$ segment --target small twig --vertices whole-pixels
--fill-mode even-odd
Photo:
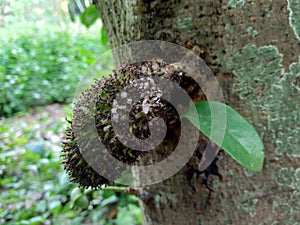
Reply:
[[[125,192],[125,193],[137,196],[137,197],[141,197],[143,193],[143,189],[140,187],[128,187],[126,191]]]
[[[105,187],[101,190],[110,190],[118,192],[122,192],[126,193],[126,191],[128,188],[129,187],[124,187],[112,186],[109,186]]]

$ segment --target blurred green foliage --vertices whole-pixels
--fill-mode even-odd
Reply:
[[[60,25],[63,23],[68,23],[69,16],[68,13],[68,8],[67,8],[69,0],[51,0],[53,1],[45,0],[0,0],[0,27],[3,26],[7,27],[13,25],[17,23],[32,23],[36,24],[40,23],[43,24]]]
[[[59,225],[63,224],[70,225],[92,224],[103,225],[122,225],[127,224],[134,225],[138,225],[142,223],[141,212],[137,204],[137,198],[132,196],[121,193],[117,193],[110,190],[82,190],[75,185],[70,183],[67,176],[62,167],[60,158],[61,140],[66,124],[63,118],[71,113],[71,105],[64,106],[61,113],[60,106],[56,104],[57,105],[37,108],[31,113],[18,113],[14,116],[10,118],[0,120],[0,224],[13,225],[48,225]]]
[[[0,80],[1,84],[0,95],[0,115],[9,116],[18,111],[26,111],[29,107],[37,105],[43,105],[55,102],[63,103],[71,101],[78,82],[82,77],[87,69],[106,48],[101,46],[100,37],[87,37],[80,34],[74,35],[68,32],[48,29],[43,30],[35,28],[36,29],[29,29],[25,32],[15,33],[13,35],[9,33],[0,37]]]
[[[98,57],[108,50],[108,39],[99,19],[92,19],[88,29],[80,22],[80,15],[74,16],[74,23],[70,22],[68,11],[69,0],[0,0],[0,114],[0,224],[11,225],[62,225],[92,224],[103,225],[121,225],[125,224],[138,225],[142,223],[141,211],[138,206],[136,197],[107,190],[84,190],[71,183],[62,167],[60,155],[62,137],[67,124],[64,119],[67,115],[70,119],[71,109],[71,104],[62,107],[58,104],[47,106],[55,102],[64,103],[72,100],[79,81]],[[110,59],[102,58],[103,63],[111,63]],[[90,19],[90,15],[86,14],[85,20]],[[38,105],[48,105],[41,107],[31,107]],[[12,116],[7,119],[2,116]]]

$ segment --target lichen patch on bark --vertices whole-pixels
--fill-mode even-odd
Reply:
[[[289,22],[291,27],[292,27],[294,31],[296,36],[299,40],[300,42],[300,1],[296,0],[288,0],[288,8],[290,12]]]
[[[300,62],[290,64],[290,72],[286,73],[282,65],[282,54],[280,54],[276,46],[265,46],[258,48],[253,45],[246,45],[240,54],[235,55],[233,62],[234,65],[233,72],[237,79],[232,89],[239,94],[240,98],[245,100],[249,104],[257,108],[252,112],[258,115],[266,113],[268,118],[268,125],[267,129],[270,133],[270,139],[277,147],[275,152],[279,155],[285,153],[290,156],[295,156],[300,157],[299,138],[300,128],[296,125],[300,120],[298,111],[300,107],[299,82],[300,72]]]
[[[258,201],[257,197],[256,199],[253,192],[245,191],[242,197],[243,201],[236,207],[240,210],[244,211],[250,215],[252,217],[254,217],[256,214],[256,208]],[[252,200],[249,200],[250,199]]]
[[[282,168],[274,174],[276,180],[279,185],[283,188],[287,190],[291,190],[291,195],[287,197],[284,197],[278,200],[273,202],[272,211],[274,214],[278,214],[283,218],[285,218],[284,222],[286,223],[284,224],[294,224],[293,222],[298,220],[299,221],[298,217],[299,219],[300,204],[299,199],[300,201],[300,170],[298,167],[297,169],[293,168]]]

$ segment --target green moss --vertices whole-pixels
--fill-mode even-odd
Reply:
[[[216,189],[220,187],[220,183],[219,179],[213,179],[212,184],[213,189]]]
[[[159,196],[158,194],[154,196],[154,202],[157,209],[161,208],[160,207],[160,203],[161,199],[160,194]]]
[[[255,173],[250,171],[246,169],[244,169],[244,172],[247,177],[252,177]]]
[[[295,181],[296,187],[300,192],[300,168],[298,168],[297,170],[296,168],[295,175]]]
[[[190,17],[186,17],[184,18],[178,18],[177,20],[177,24],[178,28],[182,29],[183,30],[188,30],[192,29],[192,19]]]
[[[299,138],[300,128],[296,126],[300,120],[299,116],[300,100],[299,89],[300,69],[300,61],[290,65],[290,72],[285,72],[282,65],[282,54],[280,54],[276,46],[265,46],[258,48],[253,45],[246,45],[240,54],[235,55],[233,61],[233,73],[237,78],[232,90],[239,94],[240,98],[245,100],[252,107],[254,106],[256,110],[252,112],[258,118],[266,115],[268,119],[268,123],[269,137],[273,143],[277,145],[276,152],[279,156],[285,153],[290,156],[300,157],[300,145]],[[258,128],[261,132],[266,128]]]
[[[298,0],[288,0],[288,8],[290,12],[289,22],[291,27],[292,27],[295,33],[296,37],[300,40],[300,1]]]
[[[273,219],[271,218],[265,218],[263,222],[262,222],[257,225],[270,225],[271,224],[276,225],[280,225],[277,221],[273,221]]]
[[[295,170],[292,168],[283,168],[276,172],[275,174],[276,180],[278,184],[285,186],[289,186],[293,187],[295,183]]]
[[[282,168],[274,174],[276,179],[276,182],[280,185],[284,187],[288,190],[292,190],[293,194],[291,195],[297,199],[299,199],[300,193],[300,170],[298,167],[297,169],[291,168]],[[300,208],[300,204],[298,204],[298,208]]]
[[[279,212],[282,216],[286,215],[290,215],[292,212],[292,207],[284,201],[274,201],[273,204],[272,211],[274,214],[278,214]]]
[[[258,202],[258,201],[257,197],[256,199],[253,193],[248,191],[245,191],[242,198],[243,202],[237,206],[238,209],[243,211],[247,213],[252,217],[254,217],[256,214],[256,206]]]
[[[225,29],[230,32],[232,32],[234,28],[233,27],[231,24],[226,24]]]
[[[286,220],[285,220],[281,222],[285,222],[282,224],[289,224],[294,225],[297,220],[298,215],[300,210],[300,201],[299,203],[300,195],[300,170],[298,167],[297,169],[291,168],[282,168],[274,174],[275,176],[276,182],[281,186],[282,186],[281,190],[286,190],[286,194],[279,199],[273,202],[273,206],[272,209],[273,213],[278,215],[278,214],[282,216],[288,216]]]
[[[233,7],[235,8],[239,6],[243,6],[245,2],[244,0],[229,0],[229,4]]]
[[[281,224],[277,221],[276,221],[271,224],[272,225],[279,225]]]
[[[251,37],[255,37],[257,35],[257,31],[255,30],[254,29],[254,28],[250,26],[250,27],[247,28],[248,35]]]
[[[168,194],[161,192],[160,193],[160,194],[155,195],[154,198],[154,202],[157,209],[160,209],[162,205],[167,205],[171,206],[175,208],[178,203],[178,202],[177,198],[175,194],[168,193]]]

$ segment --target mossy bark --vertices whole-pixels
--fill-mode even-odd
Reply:
[[[148,197],[141,199],[145,225],[172,224],[204,224],[208,225],[223,224],[300,224],[300,178],[299,159],[300,155],[299,132],[300,84],[300,42],[299,38],[300,22],[300,4],[293,0],[226,0],[222,1],[208,0],[199,1],[159,0],[154,1],[144,0],[95,0],[110,40],[111,48],[138,40],[151,39],[169,41],[188,48],[198,45],[202,51],[201,56],[212,70],[222,87],[226,102],[246,117],[257,129],[264,140],[266,157],[263,171],[253,174],[243,169],[224,153],[219,154],[213,175],[205,176],[195,176],[187,183],[185,167],[177,175],[166,181],[155,185],[144,187]]]

